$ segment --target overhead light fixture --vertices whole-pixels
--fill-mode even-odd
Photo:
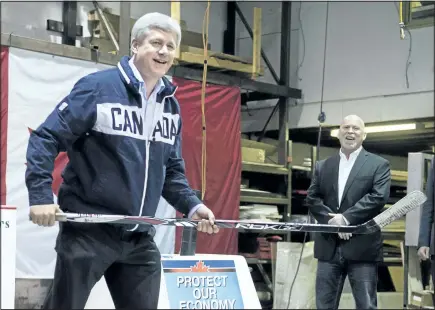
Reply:
[[[418,126],[414,123],[410,123],[408,124],[394,124],[390,125],[370,126],[366,126],[365,128],[365,132],[368,133],[374,133],[387,132],[398,131],[411,130],[415,130]],[[338,137],[338,135],[339,129],[335,129],[331,130],[330,135],[332,137]]]

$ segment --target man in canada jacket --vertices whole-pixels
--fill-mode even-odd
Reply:
[[[30,218],[34,223],[43,226],[54,226],[56,212],[70,212],[154,216],[161,195],[176,209],[189,217],[202,220],[197,230],[209,233],[217,233],[218,229],[214,223],[214,215],[196,196],[186,180],[184,163],[181,153],[181,130],[180,107],[174,96],[176,87],[164,76],[172,65],[176,50],[181,40],[181,32],[179,24],[168,16],[158,13],[150,13],[139,18],[132,29],[131,44],[132,57],[124,56],[116,67],[85,76],[76,83],[71,92],[59,103],[48,117],[30,136],[27,153],[26,184],[29,192]],[[61,223],[56,245],[57,259],[53,284],[43,308],[83,308],[95,283],[104,275],[116,308],[139,308],[156,309],[159,295],[160,281],[160,254],[153,240],[154,230],[152,226],[96,224]],[[58,200],[59,205],[54,204],[52,189],[52,173],[55,159],[60,151],[67,151],[69,162],[63,173],[63,183],[59,191]]]

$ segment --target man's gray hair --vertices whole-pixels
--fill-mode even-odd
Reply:
[[[167,15],[156,12],[152,12],[144,15],[137,20],[133,26],[131,33],[131,44],[135,40],[142,40],[150,30],[154,29],[158,29],[169,32],[172,32],[176,34],[176,43],[179,47],[181,40],[181,28],[178,22],[174,19]]]

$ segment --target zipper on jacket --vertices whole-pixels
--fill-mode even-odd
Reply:
[[[147,139],[145,142],[145,175],[143,189],[142,197],[141,202],[140,210],[138,216],[141,216],[142,214],[143,208],[145,203],[145,199],[147,190],[147,185],[149,168],[149,155],[150,145],[150,141]],[[133,231],[136,230],[139,225],[137,223],[136,226],[129,231]]]
[[[147,185],[149,170],[149,159],[150,141],[152,137],[148,136],[145,141],[145,177],[143,191],[141,205],[140,210],[138,216],[141,216],[142,214],[143,209],[145,201],[147,190]],[[162,112],[163,110],[164,112],[164,104],[166,99],[174,96],[175,92],[175,90],[171,95],[163,97],[161,104],[163,105],[163,107]],[[130,231],[132,231],[136,230],[139,225],[140,224],[136,224]],[[155,122],[155,114],[157,113],[154,113],[153,118],[153,123]],[[160,114],[162,115],[164,113],[163,112]],[[152,133],[149,134],[152,135]]]
[[[145,166],[143,191],[142,195],[140,208],[138,216],[142,215],[143,208],[144,206],[147,188],[148,173],[149,153],[149,140],[148,135],[146,139],[145,137]],[[142,89],[139,91],[142,105],[141,108],[144,117],[145,123],[147,118],[147,116],[146,118],[147,108],[147,102],[145,98],[144,97],[143,90],[143,86],[142,84]],[[133,231],[137,229],[139,225],[137,224],[129,231]],[[146,130],[146,126],[144,126],[144,130]]]

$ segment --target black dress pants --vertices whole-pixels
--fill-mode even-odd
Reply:
[[[61,223],[56,245],[57,258],[53,283],[44,304],[44,309],[84,309],[87,300],[93,287],[104,275],[116,309],[157,309],[160,288],[161,266],[161,258],[160,253],[153,239],[155,233],[139,232],[130,232],[120,225],[75,223]]]

